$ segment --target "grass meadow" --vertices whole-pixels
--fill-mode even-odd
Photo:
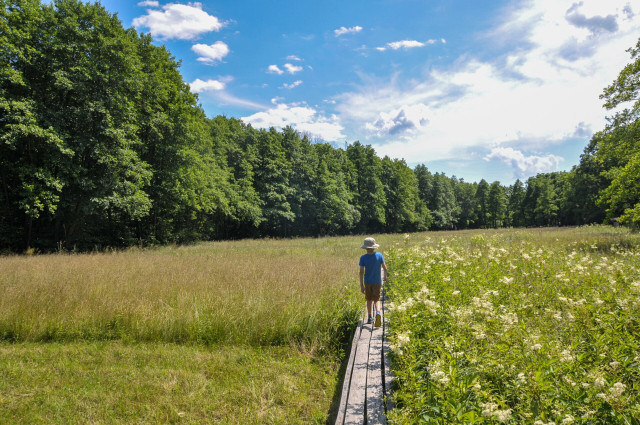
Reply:
[[[0,423],[222,423],[229,424],[324,423],[332,416],[339,385],[342,355],[363,306],[357,282],[361,237],[236,241],[90,254],[66,254],[0,257]]]
[[[0,424],[128,423],[315,424],[331,423],[339,394],[345,345],[364,306],[357,279],[361,237],[235,241],[100,253],[0,257]],[[390,266],[388,331],[392,345],[392,367],[398,383],[389,420],[393,424],[503,423],[541,425],[582,424],[637,424],[640,417],[640,319],[640,236],[623,229],[595,226],[582,228],[436,232],[405,235],[375,235]]]
[[[623,229],[594,226],[570,229],[509,230],[411,235],[391,248],[388,259],[393,269],[388,287],[390,318],[389,332],[393,352],[392,367],[397,376],[398,389],[394,394],[396,408],[390,414],[390,424],[499,424],[563,425],[572,424],[640,424],[640,236]]]

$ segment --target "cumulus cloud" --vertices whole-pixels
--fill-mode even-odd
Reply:
[[[284,66],[287,72],[291,74],[294,74],[303,70],[304,69],[300,66],[293,65],[289,63],[286,63]]]
[[[301,61],[301,57],[300,59],[297,55],[291,55],[287,56],[286,60],[295,61]]]
[[[290,89],[292,89],[302,84],[303,82],[300,80],[298,80],[294,82],[289,84],[285,83],[283,84],[283,88]]]
[[[196,38],[202,34],[213,31],[218,31],[224,26],[218,18],[203,11],[201,3],[194,3],[184,4],[170,3],[162,7],[162,10],[148,10],[146,15],[133,19],[133,26],[137,28],[149,28],[151,35],[163,39],[179,39],[188,40]]]
[[[277,65],[269,65],[267,72],[280,75],[284,73],[284,71],[280,69]]]
[[[491,153],[484,157],[484,161],[498,160],[511,165],[514,169],[516,177],[521,178],[543,173],[557,171],[560,164],[563,160],[561,157],[551,154],[540,156],[533,155],[527,156],[521,151],[511,148],[498,147],[492,149]]]
[[[157,1],[151,0],[147,0],[145,1],[144,1],[137,3],[138,6],[145,7],[159,7],[159,2]]]
[[[364,134],[379,154],[399,158],[411,158],[411,162],[424,162],[440,160],[471,160],[472,156],[491,147],[510,147],[527,153],[534,149],[545,152],[571,138],[585,137],[585,144],[593,129],[601,128],[607,123],[599,96],[603,88],[609,85],[628,61],[627,49],[635,44],[640,30],[640,21],[619,19],[617,33],[602,30],[596,37],[588,28],[577,26],[567,21],[566,14],[571,4],[554,0],[532,0],[521,3],[521,8],[509,8],[500,19],[504,23],[481,37],[491,46],[501,40],[508,40],[501,45],[504,53],[494,60],[487,60],[471,55],[461,57],[450,66],[432,67],[419,78],[407,78],[401,71],[386,80],[362,74],[362,84],[357,89],[335,97],[339,102],[336,108],[350,138],[359,139]],[[611,0],[606,2],[588,1],[577,10],[588,17],[613,15],[622,12],[627,0]],[[520,160],[522,172],[541,169],[546,160],[549,170],[559,162],[558,157],[543,156]],[[570,59],[559,53],[573,41],[584,48]],[[414,119],[409,113],[412,107],[421,112]]]
[[[582,122],[580,122],[575,128],[573,132],[570,137],[577,138],[582,138],[587,139],[591,138],[593,134],[593,129],[592,131],[591,126],[586,123]]]
[[[197,60],[204,63],[209,64],[213,64],[218,61],[222,60],[229,52],[229,48],[227,44],[221,41],[218,41],[211,45],[201,44],[197,44],[192,46],[192,50],[200,56]]]
[[[589,18],[585,15],[579,12],[579,9],[584,5],[583,1],[578,3],[574,3],[568,10],[566,14],[566,20],[573,25],[580,28],[585,28],[594,33],[598,33],[603,31],[612,32],[618,31],[618,26],[616,16],[612,14],[605,16],[594,16]]]
[[[196,79],[196,80],[189,84],[192,92],[199,93],[209,91],[219,91],[225,89],[225,83],[221,81],[211,79],[204,81],[200,79]]]
[[[290,126],[299,131],[328,142],[342,140],[346,137],[342,134],[343,128],[336,115],[326,116],[315,109],[305,104],[278,104],[274,107],[242,118],[245,123],[248,123],[257,128],[268,128],[273,127],[279,129]]]
[[[356,33],[361,31],[364,29],[360,26],[356,26],[347,28],[343,26],[338,29],[334,30],[334,33],[336,37],[338,37],[342,35],[352,33]]]
[[[400,108],[389,112],[380,112],[379,116],[374,122],[365,124],[365,129],[376,132],[380,136],[389,135],[393,136],[402,134],[413,130],[422,128],[428,121],[429,108],[420,103],[415,105],[404,105]]]

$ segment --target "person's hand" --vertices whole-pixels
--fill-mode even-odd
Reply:
[[[361,293],[364,294],[365,292],[364,284],[363,286],[361,283],[360,287]]]
[[[388,274],[386,273],[384,273],[383,280],[385,283],[388,279]]]

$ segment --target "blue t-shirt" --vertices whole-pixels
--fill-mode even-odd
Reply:
[[[371,254],[365,254],[360,257],[359,266],[365,266],[364,283],[367,284],[375,284],[382,283],[381,270],[381,266],[385,262],[384,258],[382,254],[378,252],[375,252]]]

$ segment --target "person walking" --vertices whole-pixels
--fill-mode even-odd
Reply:
[[[381,306],[380,299],[381,295],[382,281],[387,281],[388,272],[383,255],[379,252],[374,252],[380,245],[376,243],[374,238],[369,237],[365,239],[361,248],[366,249],[367,253],[361,256],[359,263],[360,269],[359,273],[360,287],[361,291],[365,296],[367,307],[368,319],[367,323],[371,323],[373,320],[374,307],[375,309],[375,322],[374,326],[379,327],[381,324]],[[381,269],[384,270],[384,278],[381,274]]]

